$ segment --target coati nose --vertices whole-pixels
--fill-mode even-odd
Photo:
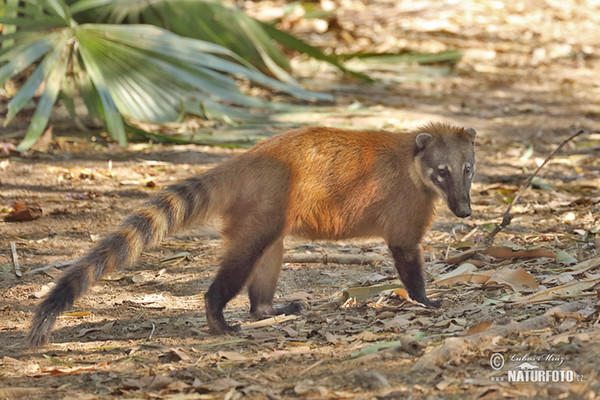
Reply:
[[[455,210],[454,213],[457,217],[464,218],[469,217],[472,213],[471,208],[468,206],[462,206]]]

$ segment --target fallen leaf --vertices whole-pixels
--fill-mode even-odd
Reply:
[[[167,351],[159,355],[158,358],[163,362],[172,362],[185,361],[183,362],[191,361],[191,357],[184,352],[181,348],[172,348]]]
[[[0,399],[18,399],[34,395],[40,393],[40,387],[4,387],[0,389]],[[48,393],[45,394],[48,395]]]
[[[82,311],[80,312],[75,312],[63,314],[62,317],[74,317],[78,318],[86,316],[90,316],[94,314],[93,313],[88,311]]]
[[[305,301],[309,300],[313,298],[313,295],[307,292],[301,291],[298,292],[296,292],[279,297],[278,301],[279,300],[283,302]]]
[[[575,264],[578,262],[577,260],[565,251],[559,251],[556,255],[556,260],[564,264],[570,265]]]
[[[180,252],[174,255],[170,256],[164,258],[159,261],[160,264],[175,265],[176,265],[185,260],[189,258],[190,254],[189,252]]]
[[[495,272],[494,272],[486,284],[495,283],[508,285],[516,292],[521,292],[527,289],[535,290],[539,287],[534,277],[522,268],[519,267],[515,269],[503,268]]]
[[[224,351],[219,351],[217,354],[218,357],[227,359],[231,361],[246,361],[249,359],[248,358],[241,354],[236,352]]]
[[[324,335],[328,343],[336,345],[334,344],[336,344],[340,343],[340,339],[339,336],[327,331],[326,331]]]
[[[83,372],[101,370],[107,370],[110,363],[103,361],[98,364],[90,366],[81,366],[65,368],[41,368],[40,372],[30,376],[34,377],[50,375],[50,376],[65,375],[71,375]]]
[[[483,332],[490,328],[493,324],[493,321],[483,321],[469,328],[464,334],[464,336],[467,336]]]
[[[100,332],[98,331],[106,332],[111,330],[115,323],[115,321],[110,321],[102,326],[84,329],[82,329],[77,333],[76,337],[82,337],[86,335],[91,332]]]
[[[385,341],[376,343],[366,347],[358,351],[351,354],[349,358],[358,358],[370,354],[377,352],[381,350],[399,346],[403,345],[401,340],[396,341]]]
[[[403,284],[398,280],[393,280],[393,281],[385,283],[368,286],[354,287],[348,288],[343,290],[341,300],[342,302],[346,302],[350,299],[354,299],[357,301],[359,301],[371,298],[385,291],[389,291],[401,288],[403,288]]]
[[[173,378],[165,375],[152,375],[150,376],[146,376],[136,379],[125,379],[121,386],[124,389],[138,389],[155,390],[167,388],[171,384],[174,382]]]
[[[381,337],[370,331],[366,330],[365,330],[360,333],[361,334],[355,335],[354,335],[352,339],[353,341],[357,341],[359,340],[365,342],[373,342],[379,340]]]
[[[63,271],[62,271],[55,267],[53,267],[44,271],[45,274],[54,279],[56,279],[63,274]]]
[[[476,268],[473,264],[465,263],[455,270],[436,279],[433,283],[437,285],[451,285],[459,283],[494,284],[504,284],[511,287],[516,292],[520,292],[526,290],[534,290],[539,287],[533,276],[520,267],[513,269],[506,267],[496,271],[490,270],[473,272]]]
[[[56,283],[52,282],[46,285],[42,285],[42,287],[32,295],[37,299],[45,297],[45,295],[56,285],[54,284]]]
[[[409,296],[407,290],[403,288],[399,288],[399,289],[394,290],[394,294],[396,294],[400,299],[407,300],[409,299]]]
[[[405,318],[401,315],[396,315],[393,319],[387,320],[383,322],[384,328],[386,330],[400,330],[407,327],[410,323],[410,320],[409,320]]]
[[[205,383],[194,382],[193,386],[196,390],[201,389],[210,392],[217,392],[233,388],[236,388],[244,385],[244,384],[234,379],[230,378],[222,378],[211,382]]]
[[[149,278],[144,274],[136,274],[138,275],[134,275],[131,279],[133,283],[140,283],[145,281]]]
[[[556,258],[556,254],[553,252],[545,249],[537,248],[539,249],[534,249],[514,250],[508,247],[490,247],[480,251],[481,253],[495,258],[499,258],[503,259],[508,258],[523,258],[527,259],[536,258]]]
[[[23,201],[15,201],[13,205],[13,209],[10,214],[4,217],[4,222],[14,222],[29,221],[34,220],[39,218],[43,215],[43,211],[40,205],[36,203],[27,203]]]
[[[517,303],[535,303],[553,300],[571,295],[578,295],[576,294],[592,288],[600,282],[600,277],[594,277],[588,279],[573,281],[566,284],[551,288],[546,289],[527,296],[518,298],[514,300]]]

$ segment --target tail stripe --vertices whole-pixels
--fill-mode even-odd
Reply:
[[[106,274],[114,270],[116,266],[126,263],[130,257],[131,249],[126,232],[122,231],[118,231],[104,238],[97,247],[96,247],[84,258],[84,262],[93,267],[94,271],[94,280],[98,281]]]
[[[199,209],[199,205],[203,203],[203,197],[207,192],[203,180],[197,177],[187,179],[180,184],[172,186],[167,189],[183,201],[185,207],[185,211],[183,221],[187,222],[195,216]]]
[[[144,247],[148,246],[153,240],[155,233],[157,229],[156,222],[153,215],[151,214],[149,210],[144,210],[136,213],[127,218],[123,225],[124,228],[128,228],[130,227],[134,229],[141,235]]]
[[[175,228],[177,222],[176,213],[176,208],[173,202],[176,201],[171,194],[165,193],[149,201],[147,204],[155,207],[166,216],[168,230],[171,231]]]

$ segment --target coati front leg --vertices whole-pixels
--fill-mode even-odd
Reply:
[[[253,270],[248,287],[248,293],[251,307],[250,312],[253,317],[257,319],[262,319],[271,316],[283,314],[295,314],[301,312],[301,307],[299,303],[293,302],[284,306],[274,307],[273,300],[279,276],[281,271],[284,250],[282,237],[268,247],[258,261]]]
[[[389,248],[395,261],[395,266],[400,277],[411,299],[412,299],[429,307],[433,307],[437,308],[441,306],[441,301],[430,300],[426,295],[425,288],[425,283],[423,275],[423,265],[421,253],[418,245],[406,246],[397,246],[389,244]]]

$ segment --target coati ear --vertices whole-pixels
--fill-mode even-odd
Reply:
[[[416,144],[418,150],[423,150],[426,146],[433,138],[434,137],[430,134],[425,132],[418,134],[415,139]]]
[[[471,128],[467,128],[463,130],[470,136],[472,141],[474,142],[476,136],[476,132],[475,129]]]

